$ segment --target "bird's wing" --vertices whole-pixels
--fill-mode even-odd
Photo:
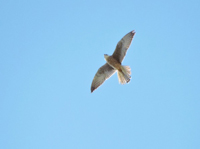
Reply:
[[[126,54],[127,51],[130,45],[134,35],[135,35],[135,31],[132,31],[130,32],[123,37],[118,43],[114,52],[112,56],[119,62],[121,63]]]
[[[110,66],[110,65],[106,63],[107,64],[105,64],[101,67],[98,69],[97,73],[96,73],[91,86],[91,92],[92,92],[100,86],[103,82],[109,78],[114,74],[116,70]]]

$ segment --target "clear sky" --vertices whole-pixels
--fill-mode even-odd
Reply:
[[[170,0],[166,1],[160,0],[106,0],[96,1],[88,0],[84,1],[80,0],[61,0],[57,1],[49,0],[34,0],[30,1],[16,0],[6,0],[0,2],[0,145],[2,149],[135,149],[200,149],[200,39],[199,35],[200,27],[200,0]],[[136,34],[122,64],[131,66],[132,72],[132,78],[129,84],[123,85],[118,84],[117,74],[114,75],[101,86],[91,94],[90,89],[93,78],[99,67],[105,63],[104,54],[112,54],[118,41],[131,30],[135,30]]]

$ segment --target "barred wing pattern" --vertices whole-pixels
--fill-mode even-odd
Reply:
[[[119,62],[121,63],[123,60],[130,45],[134,35],[135,35],[135,31],[132,31],[130,32],[123,37],[118,43],[114,52],[112,56]]]
[[[104,81],[111,77],[116,71],[115,69],[110,66],[108,65],[110,64],[105,63],[107,64],[105,64],[101,67],[98,69],[97,73],[96,73],[91,86],[91,92],[92,92],[96,89],[101,85],[102,85]]]

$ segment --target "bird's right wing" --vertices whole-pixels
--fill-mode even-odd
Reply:
[[[105,64],[101,67],[98,69],[97,73],[96,73],[91,86],[91,92],[92,92],[96,89],[102,84],[103,84],[103,82],[112,76],[116,71],[115,69],[110,66],[108,65],[110,64],[105,63],[107,64]]]

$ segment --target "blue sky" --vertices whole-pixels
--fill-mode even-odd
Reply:
[[[124,148],[129,149],[178,149],[195,149],[200,148],[200,69],[200,41],[199,37],[200,23],[200,2],[196,0],[176,1],[172,0],[164,1],[157,0],[147,1],[132,0],[118,1],[114,0],[98,1],[67,1],[63,0],[57,1],[48,0],[20,1],[9,0],[0,2],[0,113],[0,140],[1,148],[8,149],[45,149],[79,148],[84,149],[120,149]],[[94,76],[99,67],[105,63],[103,54],[112,54],[118,41],[131,30],[135,30],[136,34],[124,60],[122,64],[131,66],[132,72],[132,81],[126,85],[119,85],[116,74],[91,94],[90,87]]]

